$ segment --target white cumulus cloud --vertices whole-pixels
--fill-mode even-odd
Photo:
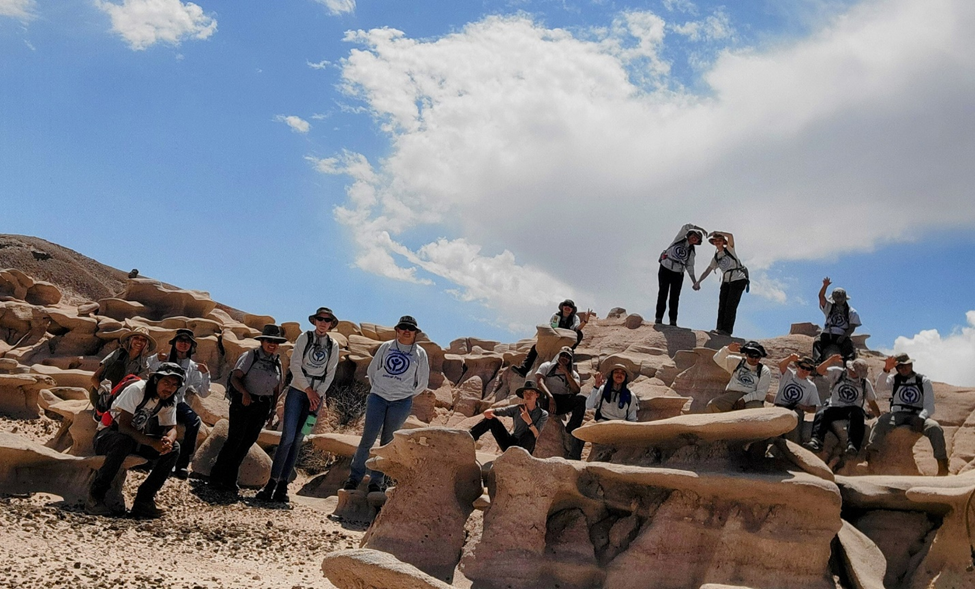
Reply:
[[[37,7],[35,0],[0,0],[0,17],[9,17],[25,22],[33,19],[36,15],[35,11]]]
[[[975,309],[966,313],[967,326],[953,330],[950,334],[943,336],[935,329],[921,331],[912,337],[900,336],[894,341],[894,353],[908,353],[915,361],[915,370],[926,375],[935,380],[959,386],[975,386]]]
[[[347,199],[334,213],[356,237],[361,268],[413,282],[426,280],[497,310],[509,304],[543,315],[536,299],[591,296],[582,305],[606,309],[617,305],[644,312],[655,294],[656,257],[685,221],[734,232],[742,260],[755,270],[753,292],[776,302],[789,299],[785,285],[768,279],[761,270],[779,261],[825,258],[911,238],[934,228],[975,226],[969,188],[975,183],[975,113],[975,36],[975,4],[967,0],[887,0],[857,6],[807,38],[765,49],[725,50],[702,75],[711,92],[699,96],[683,90],[664,56],[669,24],[660,16],[646,11],[621,13],[611,27],[581,33],[549,28],[525,16],[488,18],[436,39],[415,39],[389,28],[349,32],[346,40],[358,44],[340,64],[345,93],[376,119],[389,140],[389,152],[377,162],[351,152],[317,161],[320,171],[350,176]],[[510,297],[515,282],[538,297]],[[702,269],[711,254],[704,246],[697,256]],[[709,35],[718,40],[725,29],[718,22]]]
[[[356,7],[356,0],[316,0],[317,3],[324,5],[331,15],[340,15],[354,12]]]
[[[282,122],[286,124],[295,132],[304,134],[309,132],[310,128],[310,123],[300,117],[292,115],[284,116],[286,115],[276,115],[273,119],[277,122]]]
[[[143,50],[158,42],[179,45],[181,41],[188,39],[206,40],[217,31],[217,21],[212,16],[205,14],[200,6],[191,2],[184,3],[179,0],[125,0],[120,4],[103,0],[96,0],[96,6],[110,16],[113,30],[123,38],[133,50]]]

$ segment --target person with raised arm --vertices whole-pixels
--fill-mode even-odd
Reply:
[[[817,362],[821,362],[825,360],[824,356],[834,344],[845,361],[855,360],[856,352],[851,338],[854,331],[862,324],[858,312],[849,305],[849,296],[844,288],[835,288],[827,299],[826,292],[831,283],[830,277],[825,277],[818,295],[820,304],[820,310],[825,314],[825,324],[823,330],[813,345],[813,355]]]
[[[781,437],[800,444],[803,425],[805,420],[805,413],[813,413],[821,403],[816,385],[810,379],[811,372],[815,369],[815,364],[810,357],[801,357],[794,353],[780,361],[778,366],[781,374],[777,391],[772,400],[773,405],[791,410],[797,415],[797,424],[795,428]],[[795,370],[789,366],[795,362]]]
[[[684,272],[690,276],[695,291],[700,288],[694,272],[695,254],[695,246],[701,244],[707,232],[701,227],[688,223],[683,226],[669,246],[660,254],[658,274],[658,293],[655,316],[655,324],[661,324],[669,304],[669,323],[672,327],[677,325],[678,310]]]

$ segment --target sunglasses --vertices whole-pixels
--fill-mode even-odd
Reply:
[[[418,331],[418,328],[413,326],[407,325],[400,325],[402,326],[397,326],[397,328],[403,331],[415,332]]]
[[[753,353],[748,353],[745,355],[749,358],[756,359],[761,358],[761,354]]]
[[[334,321],[334,317],[315,316],[314,319],[318,322],[330,322]]]

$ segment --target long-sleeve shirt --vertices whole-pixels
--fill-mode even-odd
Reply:
[[[429,383],[430,370],[428,357],[424,349],[417,344],[403,345],[394,340],[390,340],[381,345],[370,363],[367,372],[371,387],[371,392],[389,401],[396,401],[410,398],[424,391]]]
[[[189,358],[181,359],[175,362],[182,367],[185,373],[185,378],[184,383],[178,390],[176,394],[176,400],[177,404],[186,402],[185,400],[186,394],[191,386],[195,391],[198,397],[205,398],[210,395],[210,374],[201,372],[196,362]],[[148,359],[148,364],[149,372],[154,372],[163,361],[159,359],[157,355],[151,355]]]
[[[313,331],[302,333],[297,339],[293,348],[289,370],[292,376],[291,386],[301,391],[311,386],[321,398],[325,398],[326,393],[334,379],[340,356],[340,351],[338,343],[328,335],[317,337]],[[303,353],[301,357],[296,356]]]
[[[516,404],[494,410],[494,415],[512,417],[514,426],[512,432],[512,437],[519,438],[528,431],[528,424],[520,418],[521,404]],[[540,434],[548,419],[549,413],[537,406],[529,412],[532,423]]]
[[[636,422],[639,409],[639,403],[637,397],[631,392],[630,402],[621,408],[619,405],[619,391],[611,390],[611,399],[607,402],[602,402],[603,389],[610,384],[606,383],[601,386],[593,388],[587,400],[586,405],[587,409],[594,409],[599,408],[599,414],[602,420],[622,420]]]
[[[915,373],[905,379],[903,384],[894,391],[896,372],[887,373],[881,372],[877,378],[876,387],[878,392],[892,394],[890,410],[894,412],[903,411],[919,411],[919,417],[924,418],[932,417],[935,412],[935,404],[933,387],[928,377]]]
[[[699,228],[693,224],[689,223],[683,226],[675,238],[668,247],[661,255],[660,263],[664,268],[678,273],[686,271],[692,280],[696,280],[694,272],[695,252],[693,248],[686,240],[686,236],[689,231]]]
[[[554,313],[550,319],[550,325],[553,329],[558,327],[562,317],[562,313]],[[581,320],[578,314],[575,314],[573,317],[572,325],[567,328],[577,331],[579,330],[581,324]]]
[[[771,372],[767,365],[761,364],[761,374],[758,374],[758,369],[750,366],[742,356],[732,354],[726,345],[720,349],[713,357],[715,363],[731,374],[731,378],[725,390],[729,392],[743,392],[742,400],[746,402],[753,401],[764,401],[768,392],[771,381]]]

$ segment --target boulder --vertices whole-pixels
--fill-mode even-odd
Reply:
[[[143,317],[147,315],[147,307],[141,303],[118,298],[105,298],[98,301],[98,314],[121,321],[137,317]]]
[[[844,520],[837,536],[840,548],[840,557],[848,578],[852,581],[854,589],[884,589],[884,579],[887,563],[883,553],[872,540],[848,522]]]
[[[430,576],[413,566],[398,560],[395,556],[381,551],[368,549],[353,549],[333,552],[325,557],[322,564],[323,573],[331,583],[340,589],[451,589],[451,585]]]
[[[636,329],[643,325],[644,321],[643,317],[638,314],[630,314],[625,318],[624,322],[624,326],[629,329]]]
[[[807,322],[800,323],[795,323],[790,326],[789,335],[803,335],[812,337],[816,337],[821,333],[821,328],[815,324]]]
[[[97,423],[93,418],[93,414],[89,400],[76,400],[62,401],[51,404],[47,410],[61,416],[61,425],[58,432],[46,445],[55,450],[75,456],[94,456],[93,438],[97,432]]]
[[[158,281],[145,278],[131,278],[127,282],[124,290],[119,298],[140,303],[147,307],[146,318],[156,320],[169,316],[181,316],[206,318],[216,307],[216,303],[210,298],[208,293],[168,287]]]
[[[192,462],[192,471],[203,476],[208,476],[226,439],[229,428],[229,420],[220,420],[215,424],[208,437],[197,449]],[[256,488],[264,486],[270,478],[271,459],[256,442],[249,450],[240,468],[238,476],[238,484],[244,487]]]
[[[431,575],[446,582],[451,582],[465,539],[464,526],[473,509],[473,503],[482,493],[480,469],[477,465],[473,440],[468,432],[438,428],[396,431],[392,442],[373,450],[372,457],[367,463],[371,469],[379,470],[397,482],[387,501],[363,539],[362,546],[387,552]]]
[[[671,386],[676,393],[682,396],[687,396],[693,399],[690,409],[691,413],[699,413],[704,411],[707,404],[710,400],[723,393],[730,378],[730,374],[713,361],[715,350],[704,348],[696,348],[692,350],[684,350],[675,355],[674,360],[680,373],[674,378]],[[682,365],[687,367],[681,371]]]
[[[35,419],[39,416],[41,411],[39,394],[42,389],[48,389],[56,385],[55,381],[49,377],[41,375],[19,373],[21,374],[0,374],[0,416],[18,419]]]
[[[471,417],[480,412],[480,408],[483,392],[483,382],[479,376],[475,376],[469,379],[464,380],[462,384],[454,388],[454,396],[452,405],[455,413],[459,413],[467,417]]]
[[[51,378],[55,382],[54,386],[82,388],[88,390],[91,386],[92,371],[76,369],[63,370],[53,366],[48,366],[41,364],[34,364],[31,368],[31,372],[43,376]]]

